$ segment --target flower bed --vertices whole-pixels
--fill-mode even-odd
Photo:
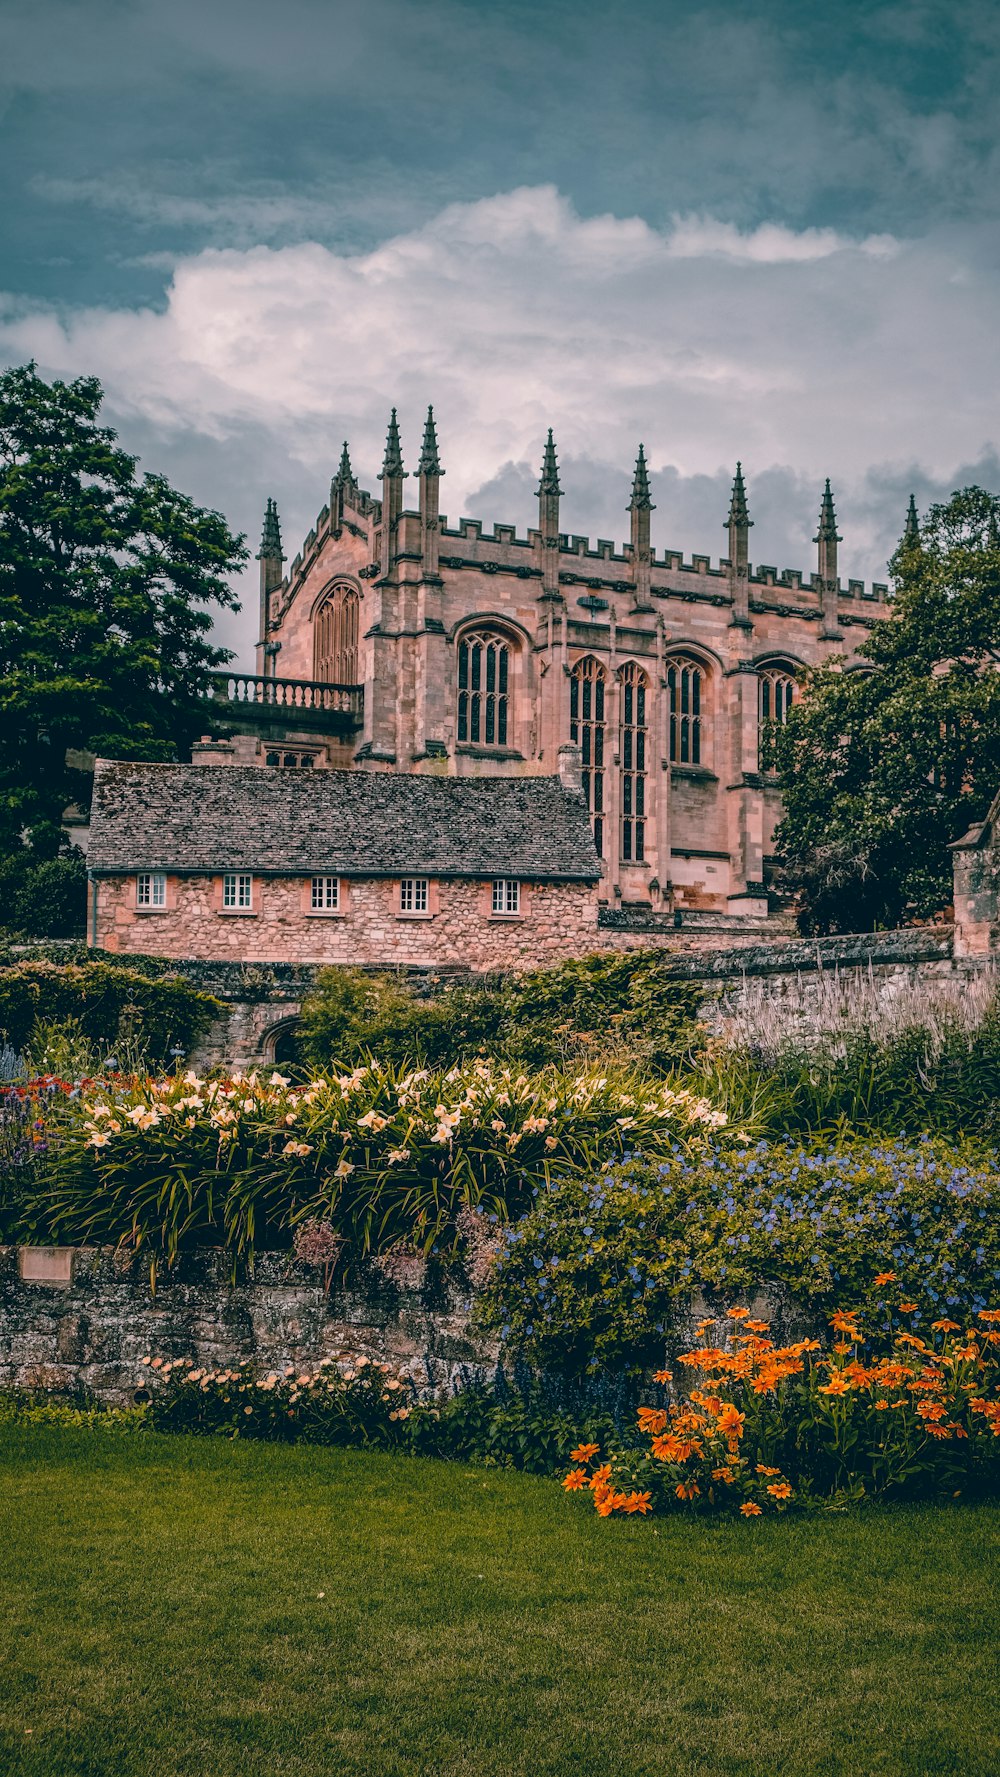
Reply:
[[[749,1150],[716,1147],[654,1163],[636,1157],[601,1174],[577,1174],[556,1179],[505,1237],[505,1250],[486,1284],[481,1319],[538,1368],[576,1372],[629,1366],[646,1370],[662,1360],[678,1306],[699,1292],[723,1301],[765,1290],[813,1326],[839,1302],[862,1308],[883,1324],[901,1326],[895,1298],[879,1279],[891,1271],[915,1309],[917,1328],[967,1302],[973,1309],[996,1306],[1000,1298],[1000,1222],[996,1161],[940,1142],[859,1143],[820,1152],[763,1143]]]
[[[459,1211],[468,1205],[501,1219],[526,1209],[533,1191],[564,1172],[598,1172],[634,1141],[655,1156],[698,1145],[726,1119],[704,1099],[657,1082],[626,1087],[601,1075],[547,1070],[531,1075],[483,1062],[442,1074],[373,1064],[297,1087],[278,1073],[209,1081],[191,1073],[158,1080],[115,1081],[85,1095],[55,1154],[51,1178],[28,1191],[23,1221],[34,1239],[72,1244],[129,1242],[171,1262],[182,1245],[224,1243],[234,1255],[250,1258],[256,1248],[288,1246],[302,1223],[329,1224],[345,1243],[345,1255],[396,1248],[456,1247]]]
[[[997,1493],[1000,1481],[1000,1310],[981,1310],[966,1328],[947,1316],[933,1321],[926,1340],[911,1332],[898,1333],[882,1356],[861,1329],[853,1311],[832,1315],[833,1347],[812,1338],[780,1347],[768,1337],[768,1324],[737,1307],[724,1322],[702,1321],[701,1336],[722,1325],[721,1342],[682,1353],[677,1362],[697,1384],[660,1407],[639,1407],[637,1428],[649,1441],[645,1453],[583,1441],[570,1456],[575,1465],[562,1482],[568,1492],[588,1491],[601,1517],[671,1510],[736,1512],[750,1518],[824,1500],[856,1501],[866,1497],[956,1497]],[[899,1303],[900,1314],[912,1317],[913,1305]],[[671,1374],[661,1370],[656,1381],[669,1386]]]

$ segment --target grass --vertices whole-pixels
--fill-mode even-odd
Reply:
[[[115,1438],[63,1427],[5,1425],[0,1436],[0,1766],[6,1777],[424,1777],[859,1777],[993,1777],[1000,1768],[1000,1728],[995,1707],[998,1508],[904,1508],[750,1524],[679,1521],[605,1523],[544,1479],[389,1456],[163,1437]]]

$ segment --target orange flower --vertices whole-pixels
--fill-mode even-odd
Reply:
[[[651,1498],[651,1492],[641,1492],[633,1491],[628,1496],[622,1509],[627,1513],[644,1515],[652,1511]]]
[[[762,1509],[759,1505],[752,1501],[747,1501],[740,1506],[740,1512],[745,1517],[749,1517],[762,1515]]]
[[[734,1404],[727,1404],[719,1415],[717,1423],[718,1429],[725,1437],[731,1451],[735,1452],[739,1440],[743,1434],[745,1415],[739,1412]]]
[[[676,1496],[683,1501],[691,1501],[700,1495],[700,1489],[695,1481],[683,1481],[678,1483],[675,1489]]]
[[[611,1515],[614,1510],[614,1496],[610,1490],[605,1489],[595,1495],[595,1508],[599,1516],[606,1517]]]
[[[884,1271],[876,1275],[874,1279],[874,1285],[880,1287],[893,1282],[897,1281],[897,1274],[893,1271]]]
[[[659,1460],[681,1462],[686,1462],[694,1455],[699,1457],[703,1456],[703,1445],[698,1439],[678,1437],[668,1433],[662,1438],[654,1440],[652,1444],[652,1453]]]
[[[765,1465],[758,1463],[756,1466],[756,1472],[761,1475],[774,1476],[778,1476],[781,1472],[780,1468]]]
[[[739,1321],[749,1319],[750,1315],[750,1310],[743,1307],[738,1307],[728,1311],[728,1318]]]
[[[940,1402],[920,1401],[916,1407],[917,1414],[927,1422],[935,1422],[946,1418],[948,1410],[946,1405]]]
[[[932,1330],[936,1330],[948,1332],[961,1330],[959,1324],[949,1319],[945,1318],[931,1323]]]
[[[587,1463],[591,1457],[597,1454],[600,1448],[599,1444],[593,1443],[589,1444],[580,1444],[570,1455],[570,1460],[576,1463]]]
[[[589,1486],[595,1493],[606,1487],[611,1475],[611,1465],[606,1463],[594,1471],[589,1482]]]
[[[654,1380],[658,1383],[664,1384],[669,1383],[672,1379],[672,1373],[667,1370],[660,1370],[654,1373]]]
[[[575,1491],[585,1487],[587,1483],[587,1477],[583,1471],[577,1469],[569,1472],[561,1483],[566,1491]]]
[[[901,1302],[899,1305],[900,1311],[908,1313],[917,1311],[918,1304],[911,1302]]]
[[[830,1318],[830,1323],[836,1331],[849,1335],[853,1339],[860,1337],[856,1324],[856,1313],[837,1310]]]
[[[639,1407],[637,1421],[639,1429],[651,1435],[658,1435],[664,1430],[668,1422],[668,1416],[665,1410],[647,1407]]]
[[[792,1497],[792,1489],[789,1483],[783,1482],[770,1484],[767,1488],[768,1494],[778,1500],[784,1500]]]
[[[851,1391],[852,1385],[842,1372],[834,1372],[826,1385],[821,1385],[818,1392],[830,1396],[842,1396]]]
[[[721,1481],[727,1484],[731,1484],[734,1478],[732,1469],[727,1466],[723,1466],[711,1470],[711,1478],[716,1481]]]
[[[1000,1309],[984,1309],[978,1311],[977,1317],[986,1322],[991,1323],[1000,1323]]]
[[[762,1320],[751,1320],[746,1321],[747,1330],[761,1334],[768,1332],[770,1323]]]

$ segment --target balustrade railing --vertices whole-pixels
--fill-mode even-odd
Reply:
[[[309,712],[315,715],[332,714],[350,718],[353,723],[360,724],[363,717],[363,687],[300,679],[282,678],[234,672],[213,673],[213,700],[224,704],[263,709]]]

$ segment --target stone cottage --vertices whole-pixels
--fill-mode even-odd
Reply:
[[[579,780],[576,749],[567,748],[561,777],[454,778],[343,771],[260,770],[254,767],[97,762],[89,854],[91,944],[115,952],[147,953],[189,961],[386,965],[482,970],[556,961],[597,947],[599,863]]]

